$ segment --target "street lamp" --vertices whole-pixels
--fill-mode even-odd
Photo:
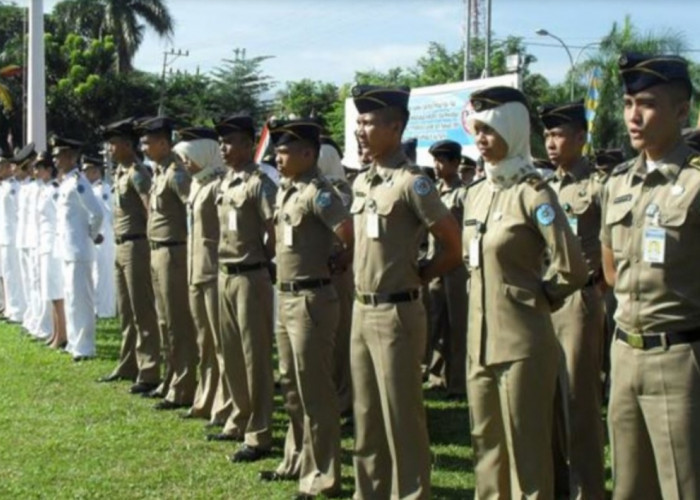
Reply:
[[[558,41],[563,47],[568,55],[571,67],[570,74],[570,93],[571,101],[575,100],[574,99],[574,60],[571,53],[570,49],[562,39],[544,29],[538,29],[536,32],[537,35],[544,36],[548,36]]]

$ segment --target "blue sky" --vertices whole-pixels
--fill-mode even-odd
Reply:
[[[148,34],[134,62],[140,70],[161,72],[164,50],[171,48],[189,50],[190,55],[173,62],[172,69],[206,72],[219,65],[223,59],[233,57],[233,48],[246,48],[248,56],[270,55],[275,57],[264,63],[263,70],[281,84],[286,81],[307,78],[338,83],[351,82],[355,71],[372,69],[383,70],[399,65],[412,65],[426,50],[430,41],[440,42],[453,51],[461,47],[464,12],[464,0],[169,0],[168,4],[176,21],[175,36],[171,44]],[[538,61],[530,68],[554,82],[562,81],[569,66],[569,60],[563,48],[553,39],[537,36],[534,31],[544,27],[570,45],[575,58],[580,47],[598,40],[610,30],[613,22],[621,22],[628,13],[641,32],[665,33],[671,31],[684,34],[689,48],[697,50],[686,55],[700,62],[700,0],[538,0],[493,0],[493,29],[495,38],[504,38],[508,35],[521,36]],[[45,10],[50,10],[58,1],[44,0]]]

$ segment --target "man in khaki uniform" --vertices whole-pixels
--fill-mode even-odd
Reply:
[[[599,287],[602,273],[600,251],[600,194],[602,186],[589,162],[581,154],[587,138],[587,124],[583,102],[566,104],[540,107],[539,113],[544,126],[544,137],[549,159],[556,169],[548,181],[562,207],[573,232],[579,239],[588,267],[588,280],[585,286],[566,298],[563,306],[552,314],[552,323],[564,355],[555,402],[553,445],[554,449],[555,493],[558,497],[581,499],[604,498],[604,432],[601,413],[601,376],[604,341],[604,318],[603,301]]]
[[[352,421],[352,386],[350,368],[350,337],[354,296],[354,280],[352,267],[348,266],[345,270],[332,270],[331,278],[339,299],[339,319],[335,339],[334,372],[334,379],[338,396],[340,414],[343,419],[343,425],[350,425]],[[318,164],[320,173],[330,181],[346,207],[349,211],[352,200],[352,189],[346,178],[341,162],[342,154],[340,148],[331,137],[321,134],[321,146]]]
[[[329,182],[319,174],[318,165],[320,123],[307,119],[271,121],[268,125],[277,156],[277,163],[284,179],[277,194],[276,233],[276,253],[279,296],[276,331],[279,354],[280,382],[290,420],[285,444],[284,459],[275,471],[261,472],[262,480],[299,479],[299,498],[307,498],[322,494],[330,496],[338,494],[340,489],[340,421],[333,375],[334,336],[337,327],[339,310],[338,298],[330,278],[332,269],[345,269],[349,264],[353,243],[352,221],[340,198]],[[337,239],[344,250],[335,254]]]
[[[603,200],[602,255],[606,281],[614,288],[618,304],[615,319],[617,325],[612,350],[611,394],[608,414],[612,451],[614,499],[700,499],[700,335],[700,282],[697,273],[700,248],[700,157],[683,142],[680,131],[688,118],[692,88],[687,61],[677,56],[646,56],[628,53],[620,58],[620,71],[624,86],[624,117],[632,147],[640,153],[638,157],[616,168],[605,187]]]
[[[429,286],[432,325],[431,332],[432,340],[429,384],[446,388],[448,399],[455,399],[463,397],[466,391],[466,335],[467,273],[464,266],[459,266],[449,273],[432,280]],[[441,140],[430,146],[429,151],[433,157],[435,170],[438,180],[436,188],[443,202],[461,226],[463,215],[463,204],[464,186],[459,174],[462,147],[459,143],[449,140]],[[429,256],[434,256],[441,250],[437,247],[435,239],[431,237],[429,241]]]
[[[105,382],[127,379],[136,381],[129,390],[133,394],[142,394],[154,390],[160,382],[160,345],[150,268],[150,250],[146,236],[148,213],[148,194],[151,187],[151,176],[140,161],[135,150],[138,139],[131,118],[107,125],[103,131],[103,139],[108,142],[108,148],[112,159],[117,165],[114,182],[114,225],[116,249],[115,266],[118,306],[121,320],[122,340],[118,365],[111,374],[100,379]]]
[[[354,263],[356,290],[351,338],[351,365],[354,393],[355,439],[355,497],[360,499],[391,498],[430,498],[430,454],[421,386],[421,360],[425,350],[427,321],[419,290],[431,280],[452,270],[458,265],[461,248],[458,223],[442,202],[432,182],[401,152],[401,136],[408,120],[409,89],[357,86],[351,91],[358,111],[357,134],[362,150],[368,150],[373,162],[369,170],[360,174],[353,184],[354,201],[350,211],[354,215],[356,244]],[[423,267],[417,267],[420,238],[427,228],[443,249]]]
[[[274,254],[275,240],[273,221],[276,186],[259,168],[254,161],[255,130],[253,120],[247,113],[229,115],[215,126],[220,139],[220,151],[228,170],[220,185],[216,199],[220,237],[218,245],[220,303],[220,334],[223,358],[222,371],[223,381],[231,395],[233,408],[222,433],[208,436],[210,440],[244,440],[243,446],[230,458],[235,462],[248,462],[257,460],[268,454],[271,446],[273,402],[273,367],[272,363],[273,315],[273,291],[269,267]]]
[[[142,150],[154,163],[154,180],[150,196],[150,209],[147,232],[151,251],[151,267],[161,339],[166,356],[166,372],[162,384],[148,395],[165,398],[156,405],[155,409],[166,410],[191,406],[193,401],[196,383],[197,350],[194,326],[189,306],[187,279],[187,225],[186,204],[192,180],[172,151],[172,122],[163,116],[142,121],[138,126]]]

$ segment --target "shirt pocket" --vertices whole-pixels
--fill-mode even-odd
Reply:
[[[626,203],[617,205],[613,204],[608,207],[605,218],[605,225],[609,228],[611,240],[611,246],[615,256],[620,256],[624,254],[629,254],[628,250],[632,236],[630,229],[632,218],[632,204]]]
[[[581,197],[575,200],[571,205],[571,214],[576,216],[580,216],[584,214],[588,211],[592,204],[593,200],[591,196],[584,196],[586,197]]]
[[[361,213],[365,210],[366,200],[364,197],[362,198],[356,198],[354,199],[350,208],[350,212],[352,215],[356,215]]]

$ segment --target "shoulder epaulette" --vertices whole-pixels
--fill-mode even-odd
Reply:
[[[611,175],[618,175],[628,171],[633,165],[636,160],[637,159],[633,159],[625,162],[617,166],[612,170]]]
[[[700,170],[700,155],[694,154],[689,157],[688,164],[693,167]]]
[[[528,174],[523,180],[537,191],[541,190],[545,186],[547,185],[547,181],[538,174]]]
[[[485,181],[486,179],[486,177],[484,176],[472,182],[465,186],[463,187],[467,190],[470,189],[475,186]]]

